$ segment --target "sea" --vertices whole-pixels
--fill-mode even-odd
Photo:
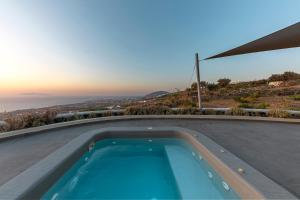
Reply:
[[[97,96],[46,96],[48,95],[42,96],[33,96],[19,95],[21,96],[5,97],[0,97],[0,113],[3,112],[8,112],[18,110],[28,109],[41,108],[59,105],[65,105],[79,103],[84,103],[84,102],[100,100],[107,99],[114,99],[118,98],[121,99],[122,97]]]

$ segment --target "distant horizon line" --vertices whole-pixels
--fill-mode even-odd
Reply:
[[[116,94],[101,95],[101,91],[97,92],[93,92],[89,94],[88,92],[85,94],[80,94],[80,92],[77,93],[73,91],[73,92],[67,94],[63,94],[60,92],[35,92],[33,91],[7,94],[3,95],[3,93],[0,97],[1,98],[26,97],[30,98],[31,97],[66,97],[70,98],[75,97],[73,98],[88,97],[119,97],[139,97],[144,96],[153,92],[162,91],[170,92],[171,93],[177,89],[178,88],[168,89],[162,89],[160,88],[155,90],[155,89],[147,91],[133,92],[131,95],[129,91],[128,94],[123,94],[127,92],[124,92],[120,91],[119,93],[117,92],[113,92]],[[286,72],[291,72],[300,73],[296,70],[285,70],[285,71],[277,73],[270,73],[266,76],[261,78],[257,78],[250,80],[233,80],[227,76],[221,77],[217,79],[227,78],[231,79],[231,83],[236,83],[254,81],[266,79],[275,74],[283,74]],[[209,83],[217,83],[217,80],[213,81],[200,80]],[[185,87],[179,88],[180,90],[184,90],[189,87],[191,86],[189,84]],[[192,80],[190,84],[191,84],[197,81],[196,80]],[[106,91],[102,93],[109,93]]]
[[[39,94],[31,93],[33,94],[23,93],[19,93],[21,94],[12,95],[8,95],[0,97],[1,98],[19,97],[66,97],[70,98],[75,97],[73,98],[86,97],[105,97],[103,98],[112,97],[136,97],[145,96],[141,94],[142,95],[83,95],[70,95],[52,94],[48,93],[43,94]]]

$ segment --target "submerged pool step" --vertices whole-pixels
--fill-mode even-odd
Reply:
[[[212,184],[208,177],[207,173],[202,167],[200,162],[195,158],[197,154],[181,147],[177,146],[168,145],[164,148],[169,161],[170,166],[173,172],[179,190],[181,195],[182,199],[198,199],[202,198],[211,199],[222,199],[219,193],[216,189]]]

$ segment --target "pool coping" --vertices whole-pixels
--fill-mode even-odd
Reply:
[[[125,120],[142,120],[147,119],[151,120],[151,119],[155,120],[160,119],[164,120],[165,119],[186,119],[217,120],[223,120],[252,121],[264,122],[279,123],[287,123],[300,124],[300,119],[275,118],[267,117],[242,116],[237,116],[217,115],[125,115],[121,116],[114,116],[95,118],[86,119],[63,122],[57,123],[36,127],[23,129],[12,131],[0,133],[0,140],[6,140],[11,139],[17,137],[21,137],[33,134],[41,133],[45,131],[53,130],[77,126],[91,124],[106,122],[109,122]]]
[[[184,139],[191,143],[201,154],[205,159],[224,179],[228,183],[235,188],[240,196],[244,199],[297,199],[296,197],[249,165],[204,135],[199,132],[183,128],[175,127],[124,127],[107,128],[91,131],[83,134],[75,138],[71,141],[12,179],[0,187],[0,198],[7,199],[36,199],[43,193],[77,160],[84,152],[88,150],[88,145],[93,141],[109,137],[163,137],[179,137]],[[237,168],[242,168],[245,173],[238,173]]]

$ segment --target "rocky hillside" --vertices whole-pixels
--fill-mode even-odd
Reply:
[[[150,99],[162,97],[168,94],[169,94],[169,92],[163,91],[155,91],[157,92],[153,92],[144,96],[143,99],[146,99],[144,100]]]
[[[208,108],[227,107],[254,108],[263,109],[267,108],[274,109],[281,109],[300,110],[300,74],[292,72],[286,72],[282,74],[274,74],[266,79],[245,82],[231,83],[231,79],[225,78],[220,79],[215,83],[201,82],[201,93],[203,102],[203,106]],[[190,87],[183,91],[174,93],[154,92],[144,97],[145,101],[135,102],[129,106],[150,106],[154,105],[161,106],[166,106],[172,108],[191,108],[197,106],[197,84],[193,83]]]

